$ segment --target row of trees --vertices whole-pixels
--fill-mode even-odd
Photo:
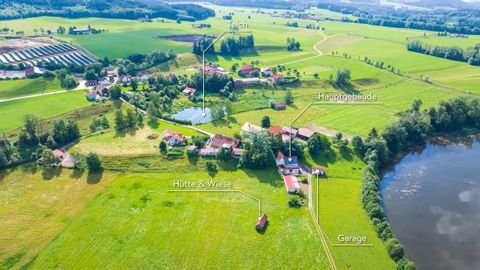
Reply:
[[[118,67],[118,71],[119,75],[124,75],[129,74],[127,75],[135,76],[138,71],[147,69],[154,66],[173,60],[177,57],[177,54],[171,49],[167,51],[155,50],[150,53],[146,54],[137,53],[129,56],[125,59],[122,60],[117,63]]]
[[[143,114],[133,110],[133,109],[130,108],[126,110],[126,114],[123,113],[122,110],[116,110],[115,115],[115,129],[117,132],[122,131],[129,129],[130,130],[134,130],[139,126],[143,126],[144,120]]]
[[[249,35],[245,36],[240,36],[238,40],[233,37],[229,37],[221,42],[220,49],[220,53],[223,55],[227,55],[236,56],[240,55],[240,50],[245,49],[250,49],[254,48],[255,44],[253,35]]]
[[[208,47],[208,50],[204,53],[208,54],[212,54],[215,53],[215,48],[213,43],[212,45],[213,39],[209,37],[205,37],[203,38],[202,38],[193,42],[193,48],[192,52],[197,55],[202,55],[203,51],[205,51]]]
[[[407,43],[407,49],[410,51],[427,54],[433,56],[444,58],[457,61],[467,62],[471,65],[480,65],[480,44],[478,44],[465,50],[459,47],[454,46],[450,47],[440,46],[432,46],[425,44],[418,40],[414,40]]]
[[[43,1],[17,0],[11,1],[0,1],[0,19],[4,20],[11,19],[44,16],[55,16],[73,18],[95,17],[108,18],[135,19],[147,17],[152,18],[156,18],[161,17],[171,19],[175,19],[179,18],[190,21],[200,20],[215,16],[214,10],[199,5],[191,4],[179,4],[171,5],[167,4],[157,5],[150,5],[142,3],[138,1],[118,0],[114,1],[93,1],[83,2],[75,0],[52,0],[47,2]]]
[[[342,21],[399,28],[408,28],[426,30],[440,32],[446,31],[451,33],[470,34],[480,34],[480,11],[475,9],[461,9],[455,8],[455,10],[447,9],[429,9],[429,11],[412,9],[404,9],[400,10],[389,7],[377,5],[369,5],[361,4],[357,5],[337,3],[338,4],[326,3],[321,3],[317,5],[320,8],[342,13],[347,14],[352,14],[355,18],[345,17],[341,19]]]

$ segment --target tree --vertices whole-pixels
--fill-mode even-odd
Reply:
[[[292,105],[294,102],[294,98],[292,92],[289,90],[287,90],[287,91],[284,98],[285,100],[285,104],[290,105]]]
[[[48,149],[44,149],[42,152],[42,162],[43,166],[50,166],[55,164],[58,163],[58,160],[53,153],[52,150]]]
[[[133,91],[137,91],[139,84],[139,82],[137,78],[132,78],[130,82],[130,85]]]
[[[141,113],[137,112],[137,125],[141,127],[144,125],[144,118],[143,113]]]
[[[60,81],[62,88],[70,89],[76,87],[78,85],[78,81],[77,80],[74,76],[70,75],[66,75],[64,79],[63,80],[61,79]]]
[[[127,126],[126,122],[124,118],[124,116],[121,110],[117,110],[115,113],[115,130],[119,131],[124,130]]]
[[[263,134],[251,133],[246,136],[243,141],[244,145],[244,150],[242,154],[241,164],[247,168],[263,168],[268,166],[273,158],[271,155],[271,140],[270,136]]]
[[[232,105],[231,101],[230,100],[226,100],[225,105],[225,113],[229,116],[231,116],[233,112]]]
[[[350,85],[351,74],[350,70],[346,69],[340,69],[336,72],[335,81],[336,85],[337,85],[340,87],[344,87]]]
[[[89,172],[97,172],[101,170],[102,170],[102,160],[98,154],[90,152],[86,157],[86,162]]]
[[[129,108],[128,110],[127,108],[126,123],[127,128],[131,129],[135,129],[137,124],[137,118],[134,111],[133,110]]]
[[[269,128],[271,124],[269,116],[263,116],[261,123],[262,128]]]
[[[166,153],[167,149],[167,143],[166,145],[165,141],[162,140],[159,144],[159,148],[161,153]]]
[[[112,99],[116,100],[120,99],[121,95],[121,90],[119,86],[117,85],[113,85],[115,86],[110,87],[109,92],[109,94],[111,98]]]
[[[329,152],[331,147],[331,143],[329,139],[324,135],[322,134],[316,133],[308,140],[307,145],[308,149],[311,154],[315,155],[317,154]]]
[[[363,140],[360,136],[357,135],[352,138],[352,145],[355,152],[356,153],[361,157],[363,157],[365,149],[364,150],[364,146],[365,148]]]
[[[397,261],[404,257],[404,248],[396,238],[391,238],[387,240],[386,243],[387,250],[391,258],[395,261]]]

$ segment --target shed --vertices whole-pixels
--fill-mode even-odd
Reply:
[[[268,218],[266,214],[264,213],[259,217],[258,218],[255,227],[256,230],[259,231],[263,231],[265,229],[268,222]]]

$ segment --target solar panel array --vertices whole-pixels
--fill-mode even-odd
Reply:
[[[53,45],[50,45],[25,49],[20,50],[7,53],[0,54],[0,63],[16,65],[22,63],[26,66],[35,66],[42,62],[51,62],[67,66],[71,63],[83,66],[87,65],[95,61],[93,58],[78,50],[74,47],[68,44],[57,44]]]

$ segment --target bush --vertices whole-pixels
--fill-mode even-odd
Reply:
[[[386,241],[387,252],[388,250],[389,255],[393,260],[397,262],[398,261],[404,257],[404,248],[396,238],[391,238]]]
[[[101,170],[102,168],[102,161],[99,155],[95,153],[89,153],[86,158],[86,163],[89,171],[92,172],[97,172]]]
[[[206,164],[206,166],[207,172],[212,173],[216,173],[218,171],[217,166],[217,165],[212,162],[208,161]]]

